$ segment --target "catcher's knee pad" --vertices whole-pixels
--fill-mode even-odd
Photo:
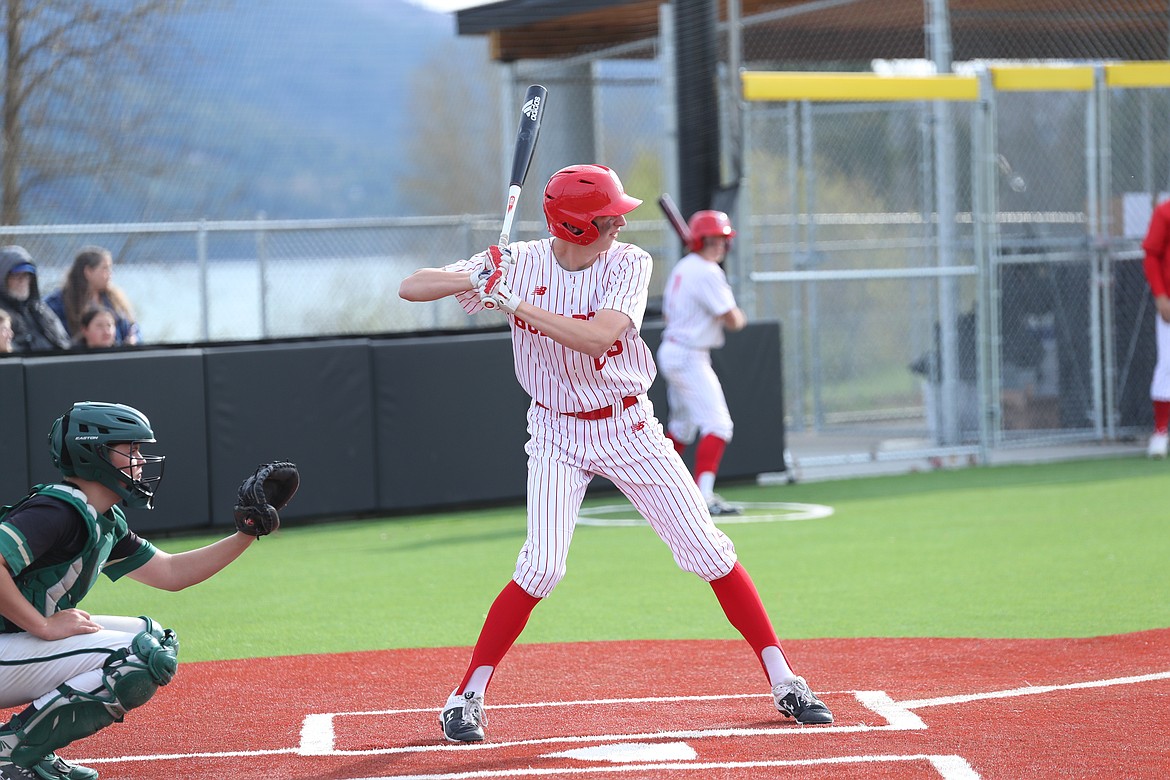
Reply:
[[[151,622],[147,630],[135,636],[130,647],[117,653],[104,667],[105,685],[112,689],[116,700],[127,710],[140,706],[153,696],[158,687],[169,683],[177,670],[178,638],[170,629],[159,629]]]
[[[12,723],[15,740],[11,760],[19,766],[30,767],[45,756],[77,740],[91,735],[113,723],[122,721],[127,711],[145,704],[161,686],[170,682],[177,668],[177,638],[172,631],[158,628],[148,619],[148,630],[137,634],[129,647],[115,653],[102,668],[102,683],[95,691],[81,691],[64,684],[56,688],[56,696],[33,713]]]

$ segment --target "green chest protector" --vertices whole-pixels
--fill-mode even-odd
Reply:
[[[0,552],[15,573],[14,580],[21,593],[42,615],[49,616],[60,610],[77,607],[94,585],[116,541],[126,535],[128,527],[123,511],[117,505],[104,515],[96,513],[79,490],[64,484],[36,485],[28,496],[16,505],[4,507],[0,512],[0,522],[22,504],[35,496],[48,496],[68,504],[85,523],[86,533],[82,549],[69,560],[45,566],[33,565],[26,541],[11,525],[6,528],[8,532],[0,535]],[[4,631],[19,631],[17,627],[5,620]]]

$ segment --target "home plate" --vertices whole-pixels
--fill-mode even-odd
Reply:
[[[569,758],[587,761],[604,761],[616,763],[639,762],[681,761],[692,760],[697,757],[697,752],[688,744],[682,741],[661,743],[625,743],[600,745],[547,754],[543,757]]]

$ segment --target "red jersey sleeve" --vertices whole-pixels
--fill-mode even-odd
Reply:
[[[1168,252],[1170,241],[1170,201],[1164,201],[1156,206],[1153,212],[1147,234],[1142,244],[1145,255],[1143,267],[1152,294],[1156,297],[1170,295],[1170,258]]]

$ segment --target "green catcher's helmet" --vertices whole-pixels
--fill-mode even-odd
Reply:
[[[141,455],[133,465],[142,467],[136,479],[132,469],[117,469],[108,456],[112,445],[156,442],[149,420],[138,410],[121,404],[86,401],[75,403],[70,410],[53,422],[49,436],[49,445],[53,464],[67,477],[72,476],[97,482],[116,492],[130,508],[152,509],[154,493],[162,477],[165,456]]]

